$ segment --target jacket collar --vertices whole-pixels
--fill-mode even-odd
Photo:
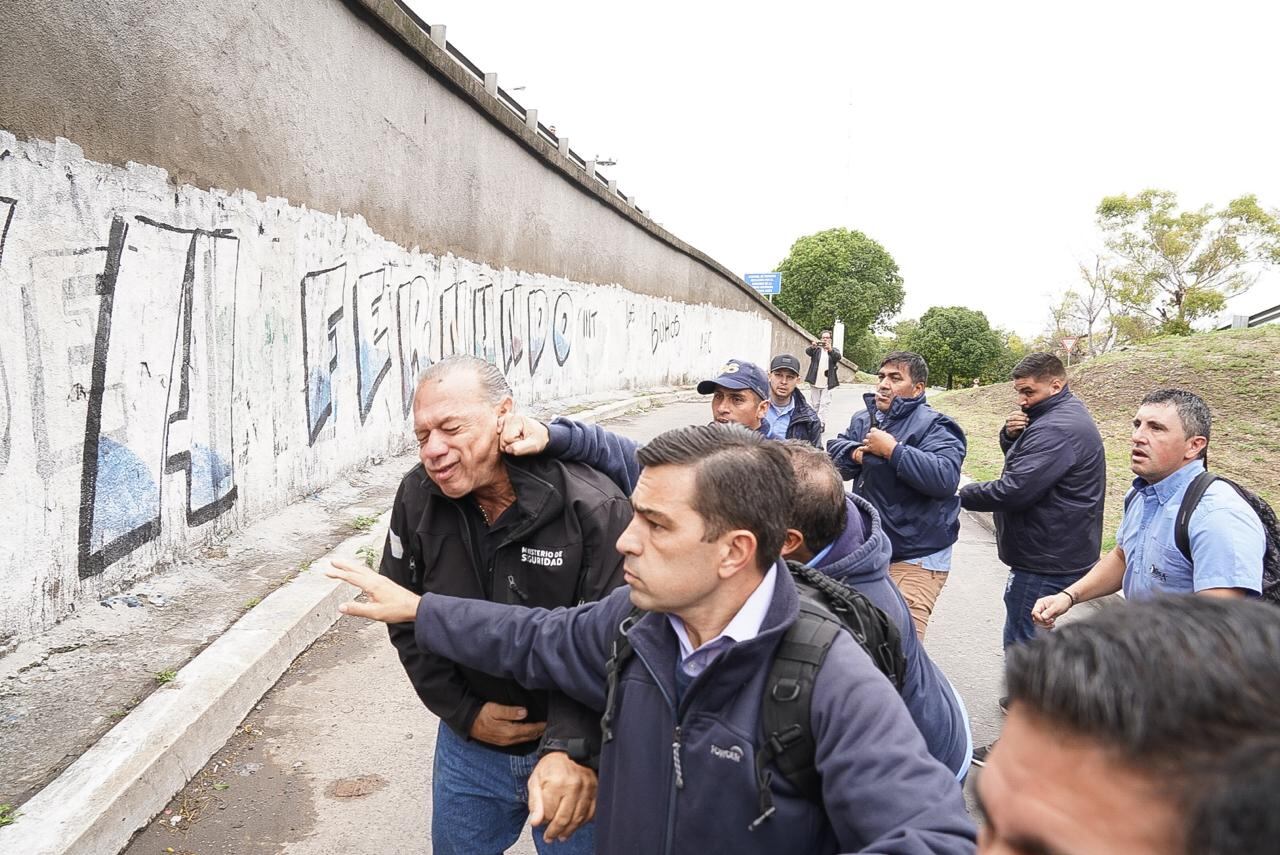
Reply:
[[[502,459],[516,495],[515,504],[519,517],[508,539],[518,539],[544,525],[562,511],[564,504],[562,493],[543,476],[550,475],[549,467],[555,467],[560,464],[544,456],[516,457],[504,455]],[[424,471],[426,489],[436,500],[457,504],[464,501],[472,501],[469,494],[459,499],[454,499],[444,494]]]
[[[753,639],[733,645],[719,656],[705,671],[696,678],[685,693],[682,706],[688,706],[691,700],[701,706],[714,706],[722,704],[741,691],[741,687],[759,674],[764,663],[770,660],[778,643],[799,613],[799,596],[790,572],[780,559],[775,566],[776,577],[773,595],[758,633]],[[627,631],[627,637],[636,653],[648,666],[670,703],[676,698],[675,669],[679,661],[679,644],[666,614],[647,613]]]
[[[1066,401],[1074,397],[1068,385],[1064,385],[1063,389],[1058,393],[1040,402],[1024,411],[1029,419],[1034,419],[1039,417],[1059,406]]]
[[[880,413],[875,405],[875,393],[864,393],[863,398],[868,412],[877,414],[873,421],[873,426],[876,420],[882,422],[895,421],[907,418],[919,408],[927,403],[927,396],[925,392],[913,398],[895,397],[886,413]]]
[[[813,566],[826,575],[846,583],[870,581],[883,576],[887,571],[892,549],[889,539],[883,530],[879,514],[866,499],[855,495],[846,495],[846,507],[850,520],[859,519],[863,525],[847,524],[845,529],[830,548],[821,563]]]
[[[1197,459],[1190,462],[1163,479],[1152,484],[1141,478],[1135,478],[1132,483],[1134,488],[1145,495],[1154,495],[1160,505],[1164,505],[1175,496],[1181,494],[1195,477],[1206,470],[1202,460]]]
[[[796,389],[793,393],[792,399],[794,406],[791,419],[791,424],[817,420],[817,415],[800,390]]]

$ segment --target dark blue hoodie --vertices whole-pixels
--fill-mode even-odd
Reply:
[[[964,708],[952,686],[918,640],[907,604],[888,574],[891,547],[876,511],[865,499],[857,496],[846,496],[849,523],[819,562],[812,563],[815,569],[861,592],[893,621],[901,633],[907,671],[901,695],[932,755],[960,777],[966,772],[971,758],[971,736]]]
[[[913,398],[895,397],[887,413],[879,414],[874,405],[874,394],[863,395],[867,408],[855,414],[846,430],[827,444],[827,451],[844,479],[853,479],[852,491],[868,500],[880,514],[892,547],[892,561],[924,557],[954,544],[958,538],[960,501],[956,494],[967,445],[963,431],[953,420],[928,406],[924,394]],[[870,431],[873,411],[877,413],[880,428],[893,436],[898,443],[889,460],[865,453],[861,465],[853,463],[852,453]]]

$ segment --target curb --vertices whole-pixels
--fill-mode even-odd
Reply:
[[[338,620],[337,605],[351,598],[355,588],[324,576],[318,566],[337,557],[359,563],[358,547],[382,544],[390,514],[388,509],[370,531],[353,536],[314,562],[312,568],[264,598],[179,671],[174,681],[151,694],[49,784],[20,807],[15,823],[0,829],[0,851],[36,855],[116,854],[128,845],[137,831],[149,823],[228,739],[252,709],[301,653]],[[691,389],[618,399],[571,415],[575,420],[592,422],[691,398]]]
[[[299,655],[338,620],[337,605],[351,597],[352,587],[326,577],[314,565],[339,557],[359,563],[358,547],[382,541],[390,514],[387,510],[372,530],[348,539],[314,563],[313,568],[268,595],[179,671],[173,682],[156,690],[46,787],[22,805],[17,821],[0,831],[0,850],[28,855],[70,855],[74,853],[115,853],[126,847],[137,830],[146,825],[231,736],[247,714]]]

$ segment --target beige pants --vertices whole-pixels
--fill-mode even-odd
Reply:
[[[890,577],[898,587],[907,603],[919,640],[924,640],[929,620],[937,599],[949,575],[947,571],[932,571],[924,569],[919,565],[902,562],[893,562],[889,568]]]

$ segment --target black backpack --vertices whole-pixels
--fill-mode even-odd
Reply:
[[[1215,473],[1207,471],[1201,473],[1188,485],[1175,520],[1174,534],[1175,544],[1179,551],[1189,563],[1194,563],[1191,553],[1189,531],[1190,519],[1209,487],[1216,481],[1221,481],[1231,486],[1250,507],[1259,518],[1265,533],[1265,547],[1262,570],[1261,596],[1263,600],[1280,605],[1280,525],[1275,512],[1263,498],[1247,488]],[[1137,493],[1132,491],[1126,498],[1124,507],[1127,511]]]
[[[752,830],[775,813],[769,788],[773,773],[765,768],[772,761],[792,785],[813,801],[821,801],[820,779],[814,764],[816,747],[810,727],[810,710],[816,675],[838,633],[845,630],[864,650],[900,693],[903,687],[906,668],[900,633],[896,625],[860,592],[809,567],[790,561],[786,563],[800,595],[799,617],[786,631],[771,665],[762,702],[761,725],[766,737],[754,759],[761,815],[751,824]],[[607,665],[607,692],[605,709],[601,721],[603,743],[613,739],[612,723],[616,712],[616,690],[621,673],[633,652],[626,634],[646,612],[634,608],[614,636]]]

